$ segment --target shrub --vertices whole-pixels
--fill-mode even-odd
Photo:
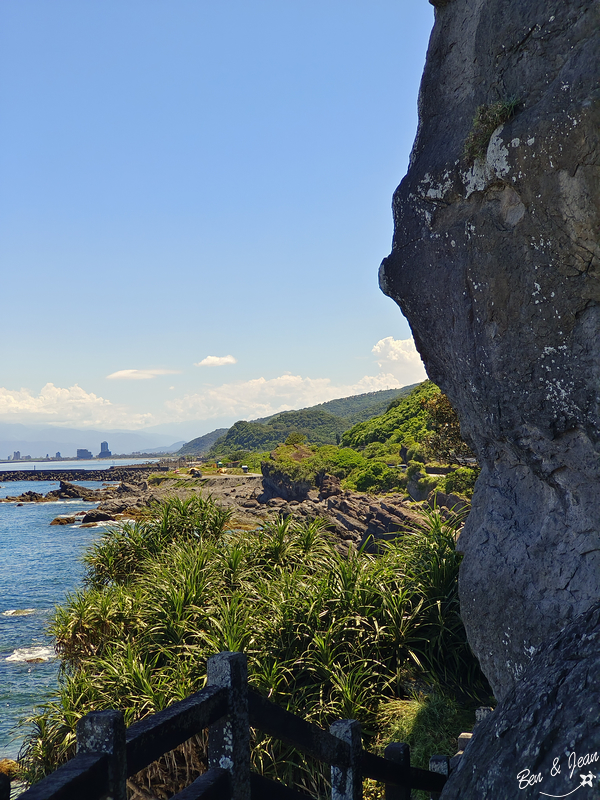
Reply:
[[[381,457],[386,454],[386,447],[383,443],[377,442],[372,442],[365,447],[363,451],[363,456],[368,459]]]
[[[290,446],[302,444],[306,441],[307,437],[303,434],[297,431],[294,431],[288,435],[285,441],[285,445],[292,445]]]
[[[440,394],[422,402],[428,418],[428,427],[432,430],[423,438],[423,445],[429,456],[435,460],[450,464],[460,463],[474,455],[470,448],[461,436],[460,421],[446,394]]]
[[[475,723],[474,709],[461,707],[453,698],[438,690],[416,693],[409,699],[393,700],[381,705],[378,719],[381,732],[379,738],[379,749],[382,753],[389,742],[403,742],[411,747],[411,765],[423,769],[429,769],[429,758],[434,754],[453,756],[458,750],[458,738],[462,732],[472,730]],[[429,800],[431,794],[414,790],[410,796],[416,800]],[[379,792],[374,796],[383,800],[383,794]]]
[[[345,482],[346,487],[362,492],[369,492],[376,493],[387,492],[404,488],[406,484],[406,480],[403,473],[396,469],[391,469],[384,463],[380,461],[372,461],[365,467],[352,474],[351,478]]]
[[[464,152],[466,159],[472,164],[476,158],[484,158],[486,154],[488,145],[491,137],[496,128],[510,120],[515,114],[519,105],[519,100],[514,98],[493,103],[480,105],[477,109],[474,117],[472,127],[465,141]]]
[[[436,475],[432,475],[425,473],[418,479],[417,484],[417,488],[422,491],[426,492],[427,494],[439,486],[440,482],[443,482],[444,479]]]
[[[87,559],[86,588],[68,598],[64,607],[57,610],[52,627],[63,668],[58,697],[33,717],[21,758],[31,781],[39,778],[73,754],[75,722],[91,709],[122,708],[128,724],[200,689],[204,685],[206,657],[222,650],[242,650],[248,654],[250,683],[279,704],[325,727],[335,718],[357,718],[362,722],[366,746],[374,742],[379,728],[378,715],[381,704],[397,697],[408,674],[434,683],[477,691],[484,683],[468,647],[458,612],[456,585],[459,560],[453,544],[461,519],[443,520],[435,510],[425,517],[422,527],[388,545],[377,558],[363,552],[341,557],[321,522],[301,523],[282,518],[252,532],[226,531],[223,525],[199,525],[193,508],[187,516],[158,508],[156,546],[133,566],[123,530],[110,530]],[[322,789],[323,781],[304,757],[268,737],[257,734],[253,754],[255,768],[306,789]],[[183,768],[175,758],[161,760],[161,771],[169,775],[171,793],[179,786]],[[207,520],[222,520],[222,513],[208,500],[201,510]],[[205,755],[201,740],[192,746],[191,762],[201,764]]]
[[[480,473],[480,469],[477,467],[472,468],[466,467],[460,467],[447,475],[444,482],[444,489],[446,493],[461,494],[469,498],[473,495],[475,483]]]
[[[423,463],[419,461],[413,460],[409,460],[406,471],[406,476],[410,479],[416,476],[424,474],[422,473],[423,467]]]

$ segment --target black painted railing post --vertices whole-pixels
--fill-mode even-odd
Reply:
[[[347,767],[331,766],[331,800],[362,800],[362,779],[360,763],[362,746],[360,724],[357,720],[337,720],[330,726],[329,731],[332,735],[346,742],[350,747],[350,763]]]
[[[433,755],[429,761],[429,771],[444,775],[444,776],[448,777],[450,773],[450,757],[439,755]],[[431,800],[438,800],[440,793],[432,792],[431,795]]]
[[[0,772],[0,800],[10,800],[11,788],[11,781],[8,775]]]
[[[107,797],[111,800],[126,800],[126,737],[124,720],[122,711],[107,710],[91,712],[77,722],[77,754],[106,754],[108,758],[108,781],[109,791]]]
[[[248,705],[247,662],[245,654],[232,652],[223,652],[209,658],[207,664],[207,685],[225,687],[229,689],[229,714],[209,727],[209,768],[226,768],[231,774],[231,800],[250,800],[250,731]]]
[[[408,744],[400,743],[391,743],[385,749],[383,757],[407,769],[410,768],[410,748]],[[411,795],[411,791],[410,787],[400,787],[390,784],[386,784],[385,789],[385,800],[410,800]]]

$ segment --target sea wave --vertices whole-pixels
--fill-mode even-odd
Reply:
[[[6,662],[23,663],[29,663],[46,662],[56,657],[53,647],[43,646],[32,646],[30,647],[17,648],[11,655],[6,658]]]
[[[74,499],[62,500],[55,500],[47,501],[47,504],[52,505],[68,505],[84,503],[88,504],[89,503],[97,501],[86,501],[80,498],[72,498]]]
[[[25,616],[30,615],[35,613],[35,609],[31,608],[25,608],[23,609],[10,609],[5,611],[0,614],[3,616],[10,616],[8,617],[17,616]]]

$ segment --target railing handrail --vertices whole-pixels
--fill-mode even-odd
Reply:
[[[208,686],[200,691],[166,708],[131,725],[126,732],[127,777],[134,775],[165,753],[173,749],[215,722],[227,713],[229,690],[224,687]]]
[[[97,755],[79,753],[44,779],[33,786],[19,797],[25,797],[29,800],[60,800],[63,796],[68,798],[70,791],[75,793],[71,796],[89,797],[100,796],[108,787],[108,779],[106,767],[108,757],[104,754]]]
[[[250,688],[248,692],[250,721],[252,726],[298,749],[324,763],[334,766],[346,767],[350,765],[350,748],[348,744],[320,727],[282,708],[268,698],[261,695],[255,690]]]
[[[133,724],[126,731],[121,711],[92,712],[81,719],[77,727],[77,755],[20,796],[22,800],[79,800],[82,796],[92,800],[109,796],[115,800],[126,800],[125,783],[127,779],[204,729],[209,728],[209,770],[171,800],[204,800],[217,799],[248,800],[253,797],[271,797],[280,800],[300,800],[311,796],[250,772],[250,730],[251,726],[288,744],[330,766],[332,774],[332,800],[358,800],[362,795],[362,778],[371,778],[402,791],[399,796],[408,798],[412,788],[440,793],[446,781],[445,775],[410,766],[410,753],[407,745],[389,745],[383,758],[362,749],[359,724],[351,720],[337,721],[328,731],[286,710],[247,686],[246,657],[238,653],[221,653],[208,660],[206,687],[195,694]]]

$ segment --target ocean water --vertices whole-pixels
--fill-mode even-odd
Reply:
[[[50,526],[52,519],[62,514],[73,514],[96,506],[79,500],[34,504],[0,503],[0,758],[16,758],[24,735],[24,730],[16,725],[37,706],[48,700],[57,686],[58,664],[47,628],[55,606],[63,602],[66,595],[80,586],[84,571],[81,558],[86,548],[102,534],[102,528],[82,528],[77,525]],[[0,497],[15,496],[30,490],[42,493],[58,488],[58,482],[42,481],[3,482],[0,471]],[[77,482],[89,488],[99,488],[104,484],[94,481]],[[88,462],[96,469],[99,462]]]

